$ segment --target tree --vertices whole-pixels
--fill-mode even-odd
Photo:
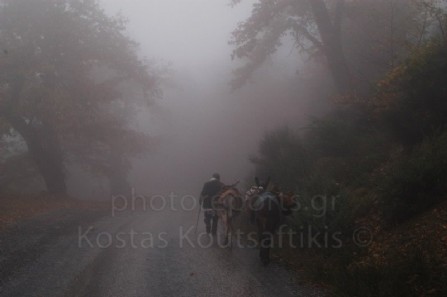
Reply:
[[[444,40],[439,39],[439,41],[434,41],[422,47],[405,62],[395,68],[380,82],[378,95],[372,103],[376,113],[382,120],[386,129],[390,131],[394,138],[406,147],[412,147],[422,142],[425,138],[435,136],[447,126],[447,121],[445,115],[447,111],[447,103],[445,99],[447,95],[446,81],[447,77],[447,48],[444,44]]]
[[[233,82],[233,87],[240,87],[265,60],[272,53],[281,45],[281,39],[287,32],[291,33],[299,49],[309,52],[316,49],[326,57],[327,64],[339,92],[345,94],[351,91],[353,87],[351,74],[343,52],[342,43],[341,27],[345,6],[345,0],[334,0],[330,6],[324,0],[279,0],[275,1],[259,0],[253,7],[252,15],[234,31],[230,43],[237,47],[233,52],[232,58],[247,59],[247,64],[243,67],[236,70],[236,77]],[[232,4],[237,4],[243,0],[233,0]]]
[[[0,0],[0,43],[3,47],[0,56],[0,118],[24,138],[29,152],[45,182],[49,193],[66,193],[65,177],[66,163],[71,160],[83,160],[93,168],[103,166],[111,159],[114,152],[118,151],[123,159],[127,158],[127,154],[144,151],[147,147],[147,137],[131,129],[128,116],[135,102],[132,97],[124,93],[127,84],[131,83],[142,91],[137,96],[148,98],[157,88],[157,77],[149,72],[148,66],[137,57],[136,50],[137,45],[125,35],[125,22],[121,17],[108,17],[95,0]],[[131,145],[125,142],[136,138],[140,139]]]
[[[236,46],[231,57],[245,60],[246,64],[235,71],[233,87],[237,88],[246,83],[256,69],[272,54],[279,48],[284,37],[289,34],[302,54],[312,57],[323,57],[339,94],[343,95],[358,94],[356,95],[371,94],[371,85],[383,75],[400,62],[424,39],[428,36],[428,31],[433,20],[429,20],[428,15],[434,15],[436,11],[433,7],[439,7],[439,5],[428,5],[425,0],[285,0],[259,0],[254,4],[251,16],[234,30],[230,44]],[[243,0],[232,0],[233,5]]]
[[[303,180],[307,173],[309,162],[309,155],[302,142],[301,138],[287,127],[265,133],[259,144],[258,154],[249,159],[256,167],[256,176],[270,176],[284,189],[294,191],[296,186]]]

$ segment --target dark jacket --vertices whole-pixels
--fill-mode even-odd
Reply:
[[[223,185],[218,179],[211,179],[211,180],[205,183],[201,192],[201,194],[200,201],[203,208],[208,209],[213,209],[214,207],[215,202],[218,197],[218,195],[222,189]]]

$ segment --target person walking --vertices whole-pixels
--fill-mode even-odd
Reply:
[[[220,182],[220,176],[218,173],[214,173],[209,181],[204,184],[200,196],[200,204],[204,212],[204,220],[206,227],[206,232],[209,234],[216,235],[217,231],[218,218],[217,214],[216,205],[219,194],[223,188],[224,184]]]

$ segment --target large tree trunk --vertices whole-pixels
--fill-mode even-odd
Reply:
[[[321,38],[324,53],[327,59],[329,69],[340,94],[343,95],[351,94],[354,90],[354,88],[351,73],[344,54],[342,45],[341,28],[340,30],[344,1],[342,0],[337,1],[335,12],[335,16],[332,21],[327,8],[323,0],[309,0],[312,10]]]
[[[50,127],[40,127],[40,129],[36,129],[25,122],[25,120],[18,116],[12,115],[7,115],[6,117],[13,128],[22,136],[26,143],[30,154],[45,182],[46,186],[48,192],[54,194],[67,194],[67,189],[65,179],[65,173],[62,154],[57,137]]]
[[[127,174],[125,172],[121,171],[114,171],[109,175],[110,191],[112,196],[122,196],[127,198],[131,198],[132,191],[131,187],[127,178]]]
[[[132,189],[128,179],[128,171],[126,167],[126,161],[123,156],[123,154],[119,152],[114,148],[112,146],[112,151],[110,160],[109,165],[110,163],[110,171],[107,175],[109,180],[111,194],[114,196],[119,196],[119,195],[130,198],[132,193]]]

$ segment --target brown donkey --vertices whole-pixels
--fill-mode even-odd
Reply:
[[[219,195],[217,202],[217,214],[224,227],[224,245],[230,244],[231,248],[231,242],[233,230],[233,220],[236,216],[240,214],[243,208],[243,198],[236,186],[239,182],[236,182],[235,184],[224,187]]]

